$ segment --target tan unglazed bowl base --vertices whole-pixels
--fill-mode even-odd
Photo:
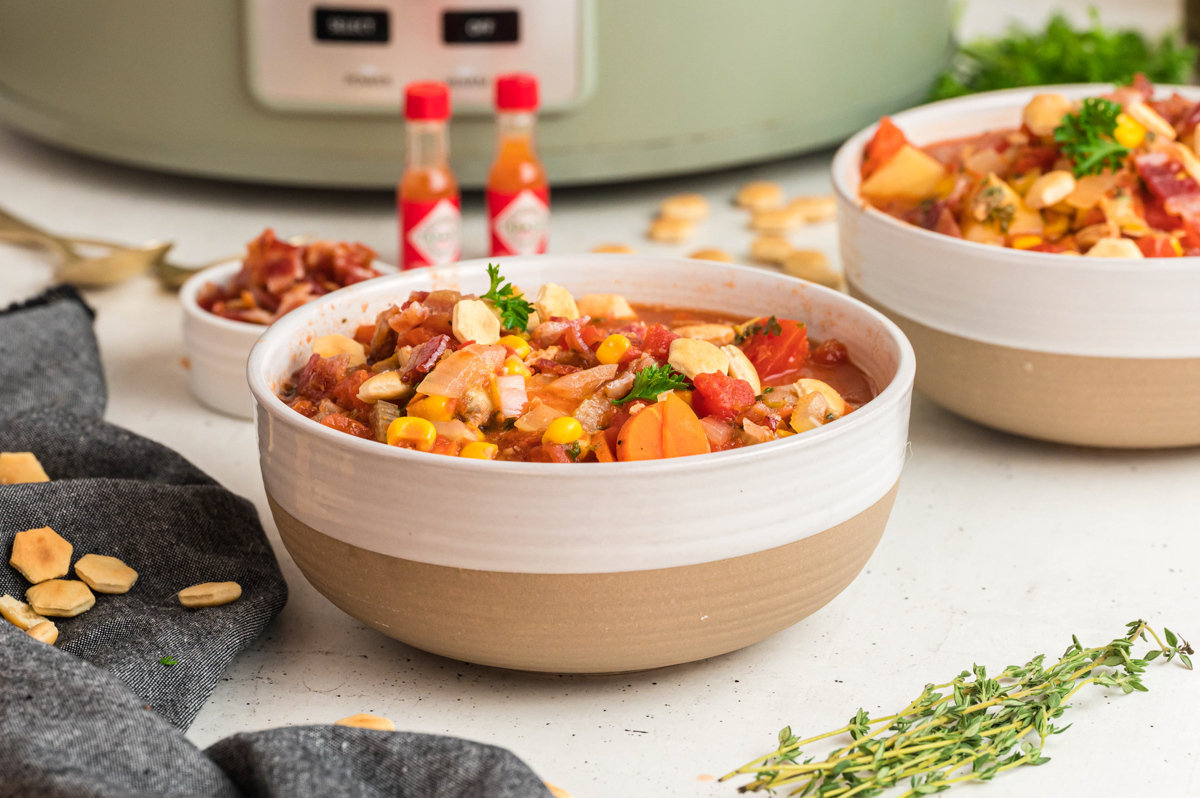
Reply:
[[[888,316],[909,337],[917,356],[916,389],[944,408],[986,426],[1032,438],[1075,445],[1123,448],[1164,448],[1200,445],[1200,358],[1149,359],[1091,357],[1044,353],[989,344],[932,329],[874,301],[850,284],[850,294]]]
[[[882,536],[899,484],[860,514],[824,532],[766,551],[698,565],[617,573],[545,574],[484,571],[427,564],[375,553],[334,539],[297,520],[267,495],[283,542],[306,578],[329,600],[350,615],[389,636],[426,651],[459,660],[518,670],[555,673],[612,673],[642,670],[694,661],[740,649],[791,626],[824,606],[845,588],[863,568]]]

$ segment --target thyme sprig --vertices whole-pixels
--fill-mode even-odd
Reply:
[[[487,269],[490,281],[490,289],[479,298],[491,301],[496,309],[500,311],[502,327],[507,330],[526,330],[530,313],[533,309],[533,305],[524,299],[523,295],[517,293],[511,283],[505,283],[497,265],[488,264]]]
[[[1061,659],[1047,667],[1041,654],[1022,666],[1010,666],[993,679],[980,664],[941,685],[928,684],[917,698],[896,714],[872,720],[861,708],[845,727],[801,741],[787,726],[778,734],[779,749],[722,777],[723,781],[745,774],[754,778],[738,792],[772,791],[791,786],[790,795],[830,798],[871,798],[904,783],[908,787],[898,798],[932,794],[970,780],[989,781],[1002,772],[1025,765],[1041,765],[1051,760],[1042,754],[1047,739],[1070,728],[1053,724],[1069,707],[1067,701],[1088,683],[1125,692],[1147,691],[1140,678],[1148,663],[1161,657],[1166,663],[1177,657],[1190,671],[1192,646],[1164,627],[1164,640],[1142,620],[1127,624],[1128,634],[1101,647],[1085,648],[1075,636]],[[853,740],[821,761],[812,756],[802,760],[804,746],[847,733]],[[1132,656],[1133,642],[1147,639],[1148,633],[1158,645],[1139,659]]]

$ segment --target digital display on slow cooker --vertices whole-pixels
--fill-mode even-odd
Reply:
[[[443,13],[443,41],[448,44],[478,44],[515,43],[519,41],[519,16],[516,10],[482,10],[478,11],[447,11]]]
[[[314,36],[319,41],[381,43],[388,42],[390,33],[389,14],[387,10],[359,9],[339,7],[318,7],[314,8]]]

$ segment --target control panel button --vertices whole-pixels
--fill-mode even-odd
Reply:
[[[480,11],[447,11],[443,13],[443,39],[446,44],[480,44],[515,43],[519,41],[519,16],[516,10],[484,10]]]
[[[319,41],[347,43],[385,43],[389,41],[390,30],[388,10],[382,10],[316,6],[314,10],[314,36]]]

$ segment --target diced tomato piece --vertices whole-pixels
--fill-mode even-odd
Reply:
[[[1195,103],[1188,113],[1180,119],[1176,126],[1178,132],[1182,135],[1192,131],[1200,122],[1200,103]]]
[[[671,342],[680,337],[662,325],[654,324],[648,328],[643,341],[642,350],[661,362],[667,362]]]
[[[549,462],[560,463],[571,463],[575,462],[568,454],[565,446],[561,444],[545,442],[543,445],[543,450]]]
[[[753,388],[748,382],[719,373],[698,374],[693,380],[695,391],[692,396],[692,407],[698,417],[714,416],[726,421],[730,420],[739,412],[755,402],[755,394]]]
[[[837,339],[829,338],[818,344],[811,352],[810,358],[812,362],[831,366],[848,361],[849,357],[847,347]]]
[[[325,426],[358,437],[370,440],[376,439],[367,426],[344,415],[335,413],[325,416],[320,423]]]
[[[1024,251],[1054,253],[1058,253],[1074,249],[1063,241],[1054,242],[1044,241],[1028,248]]]
[[[367,347],[369,347],[374,337],[375,328],[375,324],[366,324],[357,326],[353,339]]]
[[[1181,254],[1176,249],[1177,244],[1170,236],[1150,234],[1135,240],[1144,257],[1150,258],[1161,257],[1176,257]]]
[[[318,409],[316,405],[307,399],[300,398],[291,404],[291,408],[305,416],[311,418],[317,413]]]
[[[349,355],[344,354],[326,359],[317,354],[313,354],[299,376],[297,382],[297,395],[317,402],[330,396],[335,387],[345,375],[349,367]]]
[[[1079,223],[1080,228],[1098,224],[1102,224],[1106,222],[1106,217],[1102,208],[1097,206],[1088,210],[1083,216]]]
[[[1187,173],[1182,163],[1171,158],[1163,152],[1150,152],[1135,157],[1135,165],[1139,175],[1153,194],[1163,200],[1179,195],[1200,193],[1200,184]]]
[[[804,365],[809,355],[806,325],[795,320],[778,319],[778,332],[768,327],[753,334],[743,343],[743,351],[755,367],[762,383],[766,385],[777,385],[786,384],[796,371]]]
[[[619,360],[619,365],[624,365],[632,362],[638,359],[643,354],[643,350],[636,346],[630,346],[621,356]]]
[[[875,134],[865,147],[861,170],[861,176],[864,180],[893,157],[908,142],[904,134],[892,121],[889,117],[885,116],[881,118]]]
[[[365,413],[371,409],[371,405],[358,399],[357,395],[363,383],[375,375],[370,371],[365,369],[360,369],[349,374],[340,381],[332,391],[332,395],[337,404],[348,410],[355,410]]]
[[[595,346],[600,343],[607,337],[607,333],[598,327],[590,324],[583,327],[581,331],[581,336],[583,341],[589,348]]]
[[[451,440],[439,434],[430,450],[431,453],[452,456],[457,456],[460,449],[460,444],[456,441]]]

